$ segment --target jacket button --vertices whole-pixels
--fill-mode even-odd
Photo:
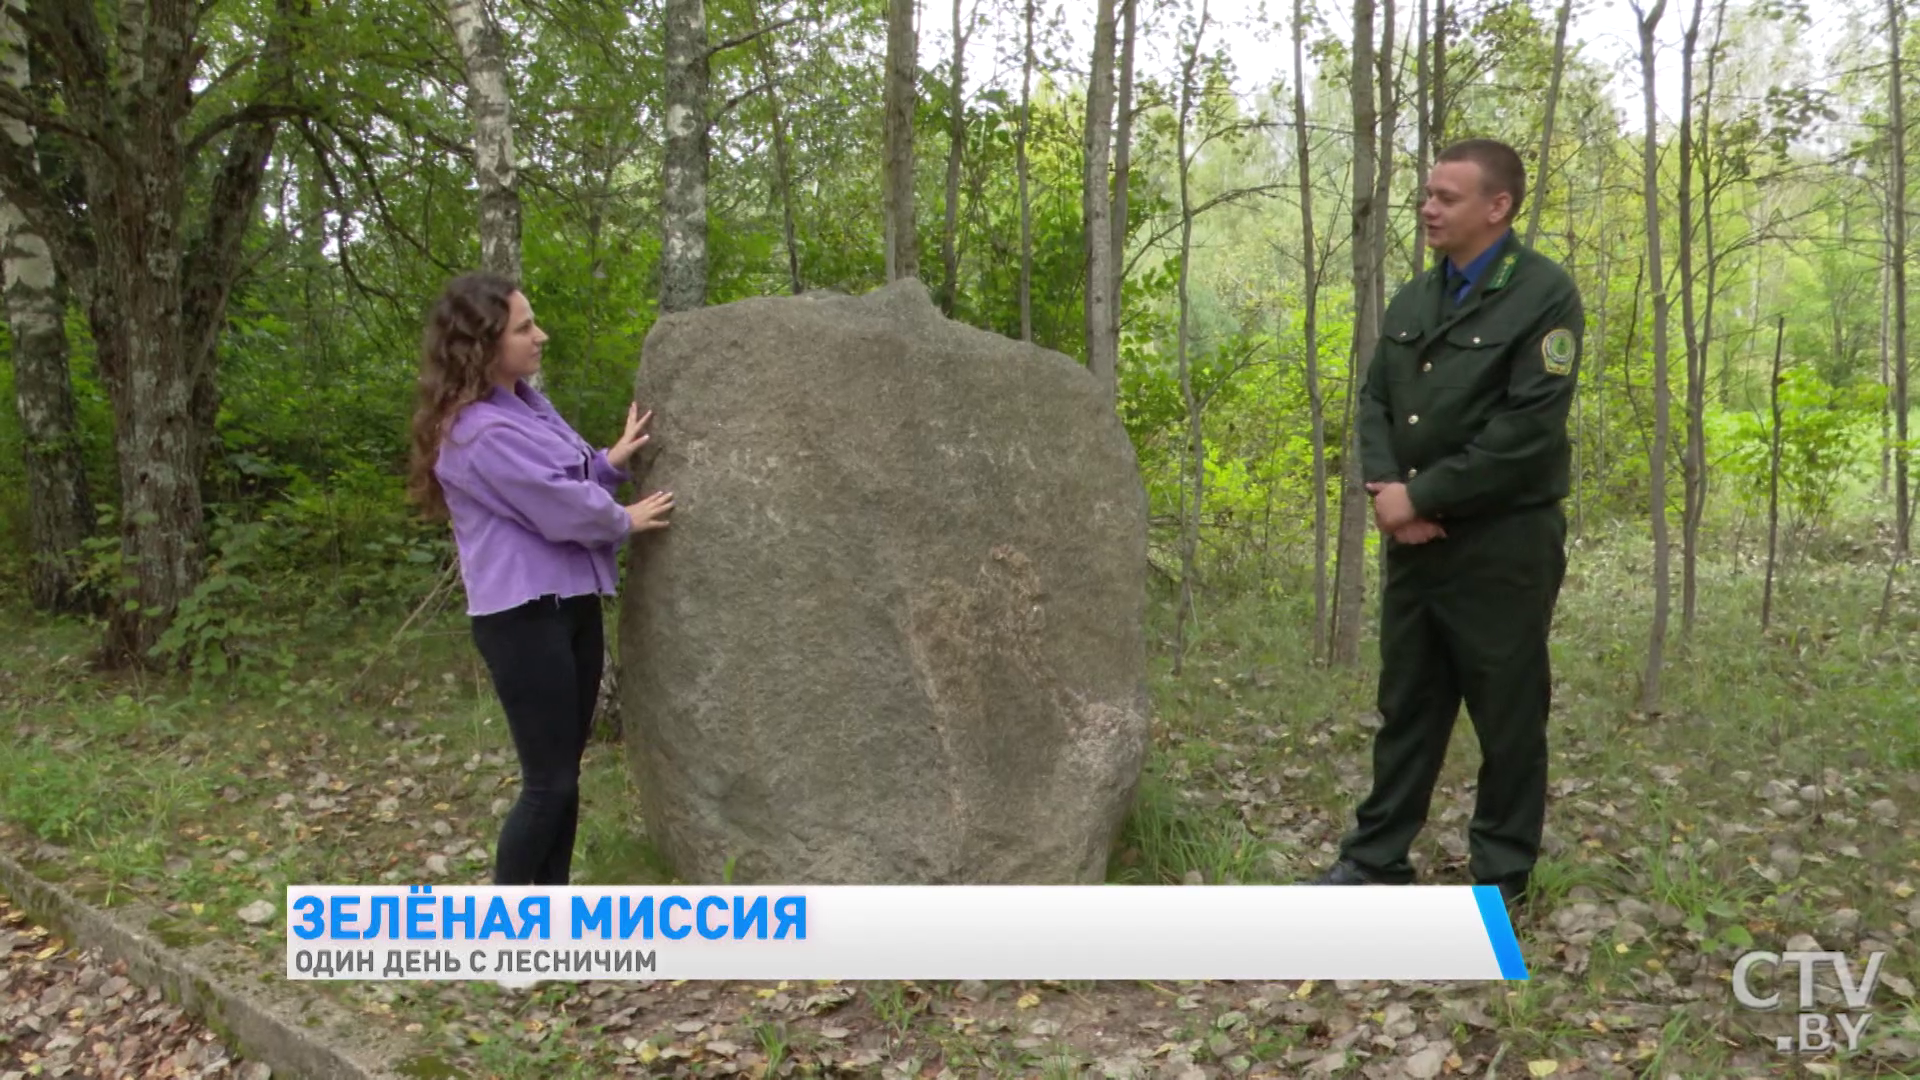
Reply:
[[[1432,368],[1431,361],[1422,363],[1421,372],[1429,372]]]
[[[1409,415],[1408,422],[1410,425],[1418,423],[1419,419],[1418,415]]]
[[[1410,468],[1407,472],[1407,478],[1410,480],[1416,477],[1418,472],[1417,468]]]
[[[1476,345],[1481,344],[1481,338],[1477,336],[1472,338],[1472,343]]]

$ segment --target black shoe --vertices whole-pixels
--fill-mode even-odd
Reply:
[[[1507,908],[1512,913],[1525,907],[1530,897],[1530,874],[1520,873],[1495,881],[1484,881],[1476,883],[1497,885]]]
[[[1409,873],[1402,875],[1386,875],[1373,872],[1363,868],[1351,859],[1341,858],[1327,871],[1313,881],[1313,885],[1400,885],[1413,883],[1413,875]]]

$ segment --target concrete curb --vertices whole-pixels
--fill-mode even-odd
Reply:
[[[279,976],[260,971],[258,963],[229,946],[210,942],[177,949],[161,941],[149,928],[167,919],[163,912],[139,904],[99,910],[60,885],[44,880],[6,852],[0,852],[0,887],[30,916],[61,932],[77,947],[95,949],[111,960],[125,961],[130,976],[143,985],[160,987],[167,998],[222,1035],[235,1052],[270,1066],[275,1076],[311,1080],[404,1080],[394,1067],[419,1049],[389,1045],[370,1025],[320,994],[307,991]]]

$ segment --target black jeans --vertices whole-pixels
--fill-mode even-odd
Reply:
[[[523,788],[502,826],[492,878],[495,885],[568,885],[579,810],[579,773],[602,675],[604,632],[599,597],[586,595],[559,599],[549,596],[506,611],[472,617],[473,636],[502,704],[520,764]]]

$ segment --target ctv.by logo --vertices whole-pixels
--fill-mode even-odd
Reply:
[[[1835,1049],[1834,1029],[1838,1029],[1848,1051],[1854,1050],[1872,1014],[1843,1012],[1830,1015],[1820,1010],[1816,995],[1815,974],[1821,966],[1830,964],[1838,981],[1842,998],[1850,1010],[1864,1010],[1871,1000],[1886,954],[1883,950],[1870,953],[1863,976],[1856,982],[1851,962],[1845,954],[1833,951],[1787,951],[1780,953],[1753,950],[1739,957],[1731,974],[1735,999],[1744,1007],[1764,1012],[1779,1008],[1781,996],[1778,990],[1764,997],[1755,994],[1751,985],[1753,967],[1763,963],[1775,967],[1798,966],[1799,978],[1797,1029],[1794,1035],[1777,1036],[1776,1047],[1782,1052],[1821,1053]]]

